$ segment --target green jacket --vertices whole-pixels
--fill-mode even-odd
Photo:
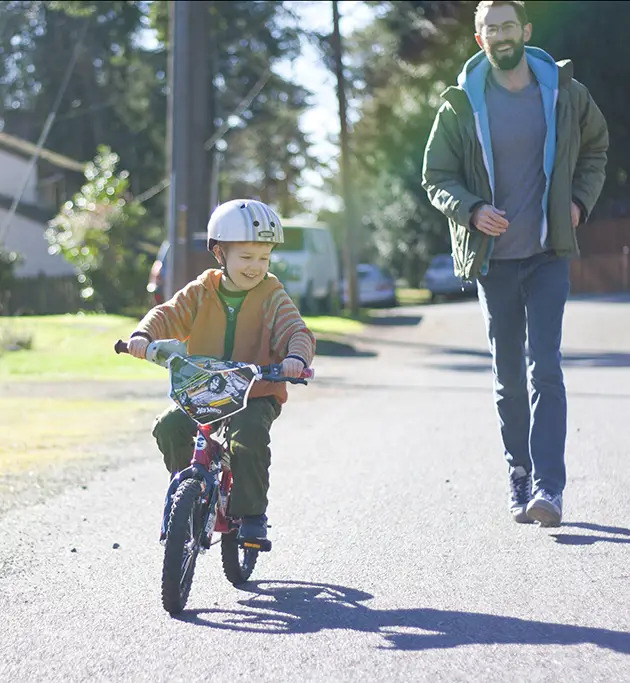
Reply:
[[[449,87],[442,95],[445,101],[438,112],[425,150],[422,184],[432,204],[448,218],[451,238],[455,275],[468,280],[486,272],[494,239],[474,229],[470,222],[474,208],[482,203],[493,204],[493,165],[487,111],[485,107],[485,81],[491,65],[481,51],[468,60],[458,79],[458,86]],[[584,85],[573,79],[573,66],[569,60],[555,63],[547,53],[537,48],[525,47],[528,62],[540,85],[547,126],[544,169],[547,180],[543,201],[543,224],[541,228],[541,244],[552,249],[561,257],[571,257],[579,253],[576,235],[571,223],[570,204],[572,199],[581,207],[583,220],[588,219],[604,184],[608,133],[605,119]]]

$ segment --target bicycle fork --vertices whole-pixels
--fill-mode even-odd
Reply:
[[[212,430],[211,425],[199,425],[193,455],[190,466],[174,475],[171,481],[166,494],[160,536],[160,543],[165,542],[174,496],[181,482],[189,478],[194,478],[202,481],[202,494],[207,507],[207,515],[204,521],[203,547],[209,547],[213,531],[224,533],[230,530],[227,515],[227,500],[231,482],[231,472],[227,470],[221,472],[221,460],[222,450],[220,444],[210,437]]]

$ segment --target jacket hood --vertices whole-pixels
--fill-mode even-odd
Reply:
[[[546,125],[546,131],[543,161],[543,169],[546,179],[546,183],[542,206],[546,208],[551,176],[555,160],[556,120],[556,106],[559,88],[569,84],[573,74],[571,61],[566,60],[557,64],[549,54],[537,47],[525,46],[525,54],[528,64],[538,83],[541,95]],[[485,97],[486,80],[491,68],[491,64],[483,51],[479,51],[465,63],[457,79],[458,85],[449,89],[442,96],[453,105],[460,99],[467,99],[472,110],[477,136],[481,146],[485,166],[494,202],[495,179],[489,120]],[[541,229],[541,245],[545,244],[548,232],[546,209],[543,209],[543,221]]]
[[[552,88],[567,86],[573,78],[574,71],[572,61],[568,59],[555,62],[551,56],[540,48],[525,46],[528,63],[541,82],[547,84]],[[479,51],[465,63],[457,79],[457,85],[448,87],[440,96],[446,100],[455,103],[464,91],[467,95],[470,102],[471,85],[474,83],[477,88],[484,82],[490,68],[490,64],[483,51]],[[552,75],[553,63],[557,68],[557,80],[554,80]],[[537,74],[536,63],[541,67]]]
[[[491,68],[490,62],[483,51],[479,51],[465,63],[457,79],[457,83],[467,94],[474,111],[478,111],[483,105],[486,78]],[[525,54],[529,65],[540,85],[553,91],[557,90],[559,83],[559,66],[548,53],[538,47],[525,46]],[[568,65],[572,75],[572,65],[568,59],[561,63],[564,68]]]

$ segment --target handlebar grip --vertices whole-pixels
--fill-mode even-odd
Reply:
[[[129,353],[127,343],[120,339],[114,344],[114,349],[117,354],[124,353]]]
[[[314,376],[314,370],[311,368],[304,368],[304,369],[299,377],[287,377],[282,374],[282,364],[272,364],[259,367],[263,380],[275,382],[287,382],[293,384],[307,384],[307,379],[312,379]]]

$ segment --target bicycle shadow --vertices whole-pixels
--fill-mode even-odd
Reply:
[[[382,635],[384,643],[378,649],[417,651],[475,644],[575,645],[586,643],[630,655],[630,633],[602,629],[536,621],[481,613],[425,608],[397,609],[372,609],[362,603],[373,598],[371,594],[357,589],[331,584],[294,581],[256,581],[244,585],[240,590],[251,596],[238,602],[246,609],[238,610],[204,609],[187,611],[177,618],[182,621],[215,629],[270,634],[311,634],[326,630],[341,629]]]
[[[598,542],[621,543],[630,543],[630,529],[619,527],[615,527],[586,522],[563,522],[561,527],[571,527],[610,534],[615,534],[629,537],[627,538],[618,538],[606,536],[558,533],[550,535],[557,543],[567,545],[592,545]]]

